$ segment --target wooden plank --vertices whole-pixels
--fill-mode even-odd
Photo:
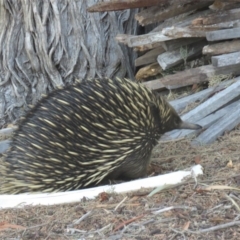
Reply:
[[[143,26],[157,22],[160,22],[175,16],[192,11],[197,9],[206,7],[213,3],[213,2],[214,1],[211,0],[207,1],[200,1],[194,2],[193,0],[192,4],[181,4],[177,1],[173,4],[166,6],[168,7],[163,8],[158,6],[153,6],[155,7],[148,8],[140,12],[135,15],[135,19],[139,22],[139,24]]]
[[[237,106],[234,107],[234,111],[229,111],[220,119],[196,138],[193,142],[192,140],[192,145],[196,145],[209,144],[213,142],[226,131],[230,131],[236,126],[239,124],[240,124],[240,103],[239,100]]]
[[[192,21],[197,18],[199,17],[203,17],[207,16],[212,12],[209,10],[205,10],[203,11],[199,11],[195,13],[192,12],[186,13],[176,17],[168,19],[161,23],[149,33],[155,32],[159,32],[163,30],[164,28],[173,26],[180,27],[185,27],[191,25]]]
[[[150,33],[137,36],[129,36],[127,41],[129,47],[141,47],[141,48],[145,45],[157,44],[162,43],[166,41],[178,38],[184,38],[180,36],[172,38],[173,37],[168,37],[163,34],[162,31],[163,27],[165,29],[170,26],[175,25],[173,26],[185,27],[191,24],[191,21],[195,18],[199,16],[207,16],[210,12],[209,10],[205,10],[197,13],[195,13],[185,19],[181,21],[176,22],[173,20],[167,20],[163,22],[165,23],[158,25],[160,26],[156,28],[152,31]],[[206,38],[205,37],[206,34],[201,32],[202,37]],[[190,38],[190,35],[186,37]]]
[[[197,22],[195,19],[192,23],[194,26],[194,24],[199,25],[207,25],[216,24],[224,22],[227,22],[235,20],[240,19],[240,8],[238,9],[234,9],[225,11],[221,11],[214,13],[210,14],[208,17],[202,18],[197,19]]]
[[[171,26],[173,27],[168,27],[163,29],[162,32],[162,34],[170,38],[184,38],[201,37],[206,37],[206,31],[191,29],[188,27],[179,27]]]
[[[240,51],[240,40],[234,40],[230,41],[226,41],[209,45],[205,46],[204,47],[202,52],[203,54],[216,55],[224,54],[234,52]]]
[[[137,35],[137,36],[125,34],[117,34],[115,38],[116,41],[123,44],[130,46],[128,47],[133,47],[135,51],[146,51],[150,49],[157,48],[162,48],[162,44],[160,39],[157,37],[163,37],[163,41],[170,39],[160,33],[153,33],[151,34]],[[130,42],[132,41],[133,43]]]
[[[162,45],[162,46],[165,50],[166,51],[172,51],[181,47],[184,46],[200,41],[206,38],[179,38],[181,39],[176,39],[163,42]]]
[[[92,12],[97,12],[116,11],[128,9],[139,8],[155,6],[163,6],[167,4],[172,5],[175,3],[175,0],[128,0],[111,0],[113,1],[101,2],[97,3],[87,9],[87,11]],[[193,2],[193,0],[178,0],[178,3],[183,5],[189,3]],[[209,0],[201,0],[201,2],[209,2]]]
[[[162,78],[153,80],[151,81],[144,82],[143,85],[153,90],[158,90],[164,88],[170,89],[174,89],[202,82],[207,81],[208,77],[208,75],[212,73],[213,71],[213,66],[211,65],[207,65],[207,66],[190,69],[176,73],[176,74],[166,76]]]
[[[215,0],[215,1],[210,7],[209,5],[209,9],[216,11],[228,10],[233,9],[240,8],[240,1],[238,0],[236,0],[236,2],[225,1],[225,0],[223,1],[219,0]]]
[[[167,0],[147,0],[149,1],[143,0],[111,0],[113,1],[101,2],[97,3],[87,9],[88,12],[99,12],[112,11],[116,11],[128,9],[138,8],[154,6],[163,5],[167,3],[169,1]]]
[[[232,100],[240,95],[240,77],[235,78],[237,81],[227,88],[216,94],[212,97],[194,109],[183,116],[182,115],[182,119],[186,121],[190,120],[194,122],[196,122],[201,119],[205,117],[223,106]]]
[[[161,54],[157,57],[157,60],[159,64],[163,70],[166,70],[183,62],[184,62],[184,59],[182,58],[185,58],[185,60],[189,60],[190,58],[195,57],[199,55],[201,55],[203,47],[207,44],[207,40],[204,40],[184,46],[186,50],[186,54],[184,57],[180,49],[177,49],[172,51],[168,51]]]
[[[218,67],[226,66],[235,64],[239,64],[240,62],[240,51],[238,52],[230,53],[218,56],[213,56],[211,57],[212,65]]]
[[[188,27],[195,30],[210,31],[219,30],[224,29],[235,28],[235,27],[240,25],[240,21],[238,18],[238,20],[226,22],[216,23],[218,24],[206,25],[192,25]]]
[[[149,51],[143,55],[139,57],[135,60],[135,65],[136,67],[148,64],[150,64],[157,61],[157,59],[158,55],[166,51],[165,50],[162,46],[159,47],[155,48]]]
[[[157,28],[153,29],[150,33],[137,36],[133,36],[122,34],[118,34],[115,39],[119,42],[126,44],[130,47],[133,47],[135,51],[143,51],[157,47],[161,46],[163,42],[164,43],[170,40],[175,39],[173,38],[167,37],[161,33],[162,29],[170,26],[175,25],[173,26],[185,27],[191,24],[192,20],[200,16],[202,17],[206,16],[211,12],[208,10],[204,10],[206,11],[201,11],[188,16],[182,20],[183,17],[179,18],[169,19],[160,24]],[[185,42],[187,43],[185,44],[189,43],[191,42]],[[188,39],[185,40],[188,41]],[[205,34],[204,37],[205,39]]]
[[[159,90],[164,89],[166,88],[164,84],[162,83],[160,79],[156,80],[155,80],[144,82],[142,84],[152,90]]]
[[[142,52],[145,51],[149,50],[159,47],[163,46],[162,45],[162,43],[160,42],[156,42],[152,44],[151,43],[149,44],[141,45],[134,47],[134,51]]]
[[[206,65],[208,66],[204,66],[186,70],[177,73],[172,75],[168,75],[162,78],[142,83],[145,85],[145,86],[153,90],[156,90],[164,88],[170,89],[174,89],[191,85],[198,83],[205,82],[210,76],[214,74],[214,70],[212,65]]]
[[[222,82],[220,84],[213,87],[210,87],[201,91],[187,96],[179,99],[173,100],[169,102],[179,114],[180,110],[181,111],[185,108],[191,103],[193,103],[197,101],[200,102],[202,102],[209,98],[209,96],[213,95],[215,93],[224,89],[235,81],[236,80],[230,80]]]
[[[240,102],[240,101],[236,101],[238,102],[234,102],[215,112],[196,122],[196,123],[200,125],[205,129],[207,129],[213,125],[217,122],[227,114],[228,114],[236,108]],[[192,136],[197,134],[200,132],[202,132],[202,130],[175,130],[170,132],[169,132],[162,136],[161,140],[168,140],[181,138],[186,137],[192,137]]]
[[[158,33],[150,33],[142,35],[129,37],[127,42],[129,47],[136,47],[148,44],[152,44],[169,40],[174,39],[166,36],[161,32],[156,32]]]
[[[212,31],[206,33],[206,37],[208,41],[213,41],[224,40],[231,39],[240,38],[240,28],[238,27],[239,28],[228,29]]]
[[[162,78],[150,81],[143,83],[146,87],[148,87],[153,90],[161,89],[165,87],[165,88],[170,89],[174,89],[194,84],[208,81],[208,79],[216,75],[221,75],[219,74],[227,75],[229,74],[236,75],[240,74],[240,64],[235,64],[237,65],[233,65],[225,67],[213,67],[212,65],[208,65],[190,69],[176,73],[176,74],[166,76]]]

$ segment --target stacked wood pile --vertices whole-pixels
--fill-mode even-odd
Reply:
[[[181,131],[174,131],[164,136],[164,139],[174,139],[194,134],[198,136],[193,141],[194,144],[198,144],[211,143],[225,132],[231,130],[240,123],[240,76],[240,52],[240,0],[231,0],[227,1],[221,0],[212,1],[208,0],[199,1],[191,0],[181,0],[177,1],[171,0],[124,0],[118,1],[117,0],[99,3],[87,9],[91,12],[108,11],[114,11],[135,8],[141,8],[141,11],[134,16],[140,25],[144,26],[155,24],[155,28],[146,34],[136,36],[128,35],[117,35],[116,40],[139,52],[139,56],[135,61],[135,66],[139,69],[136,74],[136,80],[141,81],[149,88],[160,91],[166,90],[181,89],[187,86],[192,86],[192,90],[190,95],[174,100],[170,102],[180,114],[190,105],[195,103],[197,107],[182,115],[182,119],[197,123],[205,128],[197,132],[187,130]],[[209,64],[204,63],[200,66],[194,67],[195,66],[186,67],[188,62],[194,59],[209,59]],[[180,65],[186,66],[183,70],[170,75],[165,73]],[[209,83],[206,89],[196,92],[197,86],[207,82]],[[215,78],[218,84],[213,84]]]

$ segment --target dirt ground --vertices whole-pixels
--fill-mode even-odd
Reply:
[[[204,175],[198,178],[197,187],[192,179],[182,184],[163,191],[151,197],[146,196],[153,189],[144,189],[140,191],[126,194],[103,193],[94,200],[83,199],[78,203],[52,206],[39,206],[35,207],[29,206],[19,209],[6,209],[0,210],[0,239],[11,240],[29,239],[33,240],[42,239],[104,239],[115,240],[120,239],[124,240],[173,239],[240,239],[240,193],[238,189],[240,181],[240,127],[226,134],[213,144],[199,147],[191,147],[189,140],[174,141],[159,144],[153,155],[153,160],[150,173],[162,174],[177,170],[185,169],[197,163],[201,164],[204,168]]]

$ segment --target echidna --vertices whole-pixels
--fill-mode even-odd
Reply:
[[[2,193],[43,192],[65,191],[83,188],[96,184],[105,179],[131,179],[143,177],[146,173],[152,150],[163,133],[177,128],[196,129],[202,128],[199,125],[183,122],[175,111],[166,100],[140,84],[124,79],[95,79],[83,81],[74,85],[54,91],[39,101],[33,109],[27,114],[14,134],[10,150],[6,154],[0,166],[0,173],[4,178],[4,183],[0,188]]]

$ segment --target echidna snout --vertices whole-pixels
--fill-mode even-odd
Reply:
[[[122,177],[130,179],[144,176],[149,163],[152,150],[163,133],[178,128],[198,129],[200,126],[183,122],[173,108],[163,98],[141,85],[125,79],[95,79],[91,80],[84,80],[80,83],[61,89],[55,90],[38,102],[35,107],[28,112],[13,135],[11,147],[0,164],[0,174],[5,181],[0,188],[0,192],[5,193],[40,192],[48,192],[65,191],[83,188],[98,184],[105,179]]]
[[[190,123],[185,121],[183,121],[179,124],[178,129],[186,129],[197,130],[202,129],[202,126],[201,126],[197,124]]]

